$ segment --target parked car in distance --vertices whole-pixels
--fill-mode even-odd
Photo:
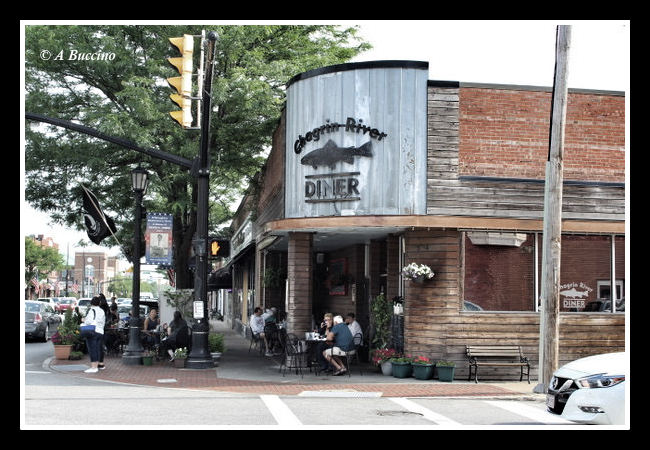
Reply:
[[[46,298],[41,298],[33,299],[36,301],[48,303],[56,313],[56,307],[57,303],[54,298],[50,297],[44,297]]]
[[[120,320],[124,320],[129,318],[129,314],[132,310],[132,304],[125,305],[127,304],[123,304],[118,306],[117,312]],[[139,314],[140,318],[144,321],[144,320],[148,314],[148,310],[149,310],[148,306],[141,305],[139,308],[140,313]]]
[[[76,299],[73,297],[61,297],[57,305],[56,309],[59,313],[64,314],[66,310],[70,308],[74,308],[76,305]]]
[[[79,309],[80,315],[85,316],[87,310],[90,306],[91,300],[93,299],[89,298],[80,298],[78,301],[77,305]]]
[[[48,340],[51,334],[50,327],[54,324],[58,324],[53,327],[53,332],[61,321],[61,317],[57,315],[49,303],[37,301],[24,301],[25,315],[25,338],[37,338],[45,342]]]
[[[625,424],[625,382],[628,366],[625,352],[596,355],[579,359],[560,367],[555,371],[551,380],[547,395],[546,404],[549,412],[560,416],[565,419],[580,423],[608,425],[620,425]]]

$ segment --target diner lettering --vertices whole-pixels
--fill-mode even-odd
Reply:
[[[307,142],[316,141],[320,139],[322,134],[336,132],[343,128],[345,132],[361,133],[362,135],[368,134],[370,138],[381,140],[388,134],[370,126],[364,125],[362,119],[355,120],[353,117],[347,117],[345,125],[337,122],[330,123],[329,119],[327,119],[325,124],[315,128],[298,137],[294,143],[294,152],[297,154],[301,153]]]
[[[307,176],[305,182],[305,202],[309,203],[322,202],[349,201],[353,201],[360,200],[358,176],[361,172],[345,172],[331,174],[313,175]]]

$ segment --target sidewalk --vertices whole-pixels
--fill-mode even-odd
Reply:
[[[478,383],[456,380],[451,383],[434,380],[423,381],[412,378],[401,379],[385,376],[370,364],[362,364],[360,374],[358,365],[352,364],[351,375],[336,376],[318,375],[303,368],[303,377],[288,369],[284,377],[280,371],[281,356],[268,357],[262,355],[254,348],[249,352],[249,341],[228,328],[223,322],[211,321],[213,330],[224,334],[226,349],[218,366],[213,369],[179,369],[167,361],[154,361],[153,366],[123,365],[120,357],[106,356],[106,369],[94,374],[83,373],[89,366],[88,356],[76,361],[50,359],[49,365],[52,370],[74,376],[128,384],[239,393],[287,395],[335,395],[358,396],[365,395],[391,397],[512,397],[543,401],[544,395],[532,393],[535,383],[519,382]]]

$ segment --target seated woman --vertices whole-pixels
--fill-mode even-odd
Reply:
[[[174,311],[174,318],[170,323],[170,325],[167,329],[168,336],[163,340],[162,344],[164,348],[170,356],[170,362],[174,360],[174,352],[177,348],[188,347],[189,343],[188,325],[179,311]]]
[[[156,346],[160,344],[160,337],[157,332],[157,328],[159,324],[159,321],[157,317],[157,309],[151,309],[148,316],[145,320],[143,328],[143,345],[146,348],[150,348]]]

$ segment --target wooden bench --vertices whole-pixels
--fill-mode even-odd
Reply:
[[[528,382],[530,385],[530,364],[528,358],[524,356],[521,347],[513,345],[509,346],[501,345],[467,345],[466,350],[469,361],[469,374],[468,381],[470,381],[472,376],[472,368],[474,371],[475,382],[478,383],[477,374],[478,366],[520,366],[520,381],[522,381],[524,373],[524,367],[528,368],[526,372]]]

